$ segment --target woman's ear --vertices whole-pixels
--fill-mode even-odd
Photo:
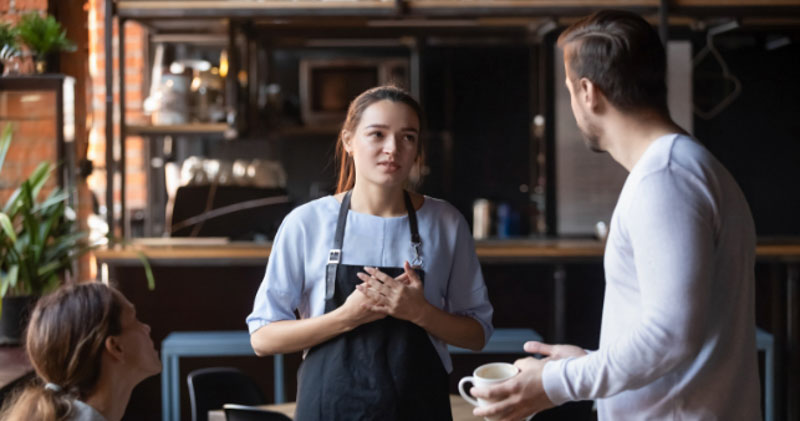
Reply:
[[[113,359],[118,360],[122,360],[123,351],[120,343],[116,336],[108,336],[104,342],[104,346],[105,350]]]
[[[346,152],[348,156],[352,156],[352,134],[350,131],[343,129],[340,136],[343,146],[344,151]]]

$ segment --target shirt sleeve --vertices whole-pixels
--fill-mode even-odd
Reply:
[[[459,213],[455,242],[454,252],[448,282],[446,304],[446,310],[454,314],[472,317],[482,325],[484,333],[484,345],[488,340],[493,332],[492,320],[493,308],[488,297],[488,293],[475,250],[474,241],[463,217]]]
[[[610,397],[623,391],[639,388],[658,379],[697,354],[703,346],[706,327],[707,311],[712,289],[715,211],[712,198],[705,185],[693,175],[681,169],[671,166],[645,176],[637,187],[629,208],[622,215],[634,256],[635,269],[641,296],[641,319],[635,327],[606,346],[586,356],[548,362],[543,369],[543,386],[550,400],[557,405],[569,401]]]
[[[245,319],[251,334],[260,328],[274,321],[296,319],[294,311],[298,307],[303,290],[305,253],[304,236],[305,226],[296,211],[291,213],[284,219],[275,236],[266,269],[265,275],[256,294],[253,310]]]

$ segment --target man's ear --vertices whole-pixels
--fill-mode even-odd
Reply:
[[[587,110],[591,110],[596,113],[599,113],[603,111],[605,100],[605,96],[593,82],[587,78],[582,78],[579,80],[580,88],[580,99]]]
[[[122,360],[123,351],[121,345],[118,340],[115,336],[108,336],[104,342],[104,346],[105,350],[113,359],[118,360]]]

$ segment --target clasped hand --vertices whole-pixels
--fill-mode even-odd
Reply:
[[[356,287],[363,294],[369,299],[363,304],[372,311],[391,316],[396,318],[413,322],[422,315],[424,307],[428,304],[424,296],[424,290],[422,282],[417,274],[408,262],[404,262],[404,273],[394,278],[373,267],[364,267],[365,272],[360,272],[357,276],[364,282]]]

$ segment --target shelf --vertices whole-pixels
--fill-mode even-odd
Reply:
[[[529,16],[582,15],[599,8],[619,8],[656,13],[660,5],[660,0],[403,0],[397,1],[375,0],[312,0],[296,1],[274,0],[251,1],[235,0],[212,1],[204,0],[119,0],[117,4],[117,14],[126,19],[151,20],[170,18],[190,19],[238,17],[242,18],[307,17],[338,17],[351,16],[356,17],[395,18],[405,16],[440,16],[444,17],[491,16]],[[798,14],[797,0],[678,0],[671,2],[670,11],[681,13],[715,14],[719,13],[749,15],[756,11],[761,15],[781,16],[785,14]]]
[[[229,131],[234,129],[229,127],[227,123],[190,123],[192,124],[169,125],[128,125],[125,129],[126,135],[155,136],[163,136],[172,135],[176,136],[185,135],[194,135],[225,136]]]
[[[269,0],[259,2],[236,0],[210,1],[196,0],[122,0],[117,2],[117,15],[124,18],[137,19],[188,18],[218,18],[235,17],[248,18],[286,16],[390,16],[396,13],[396,3],[392,1],[370,0],[354,1],[350,0],[302,1]]]

